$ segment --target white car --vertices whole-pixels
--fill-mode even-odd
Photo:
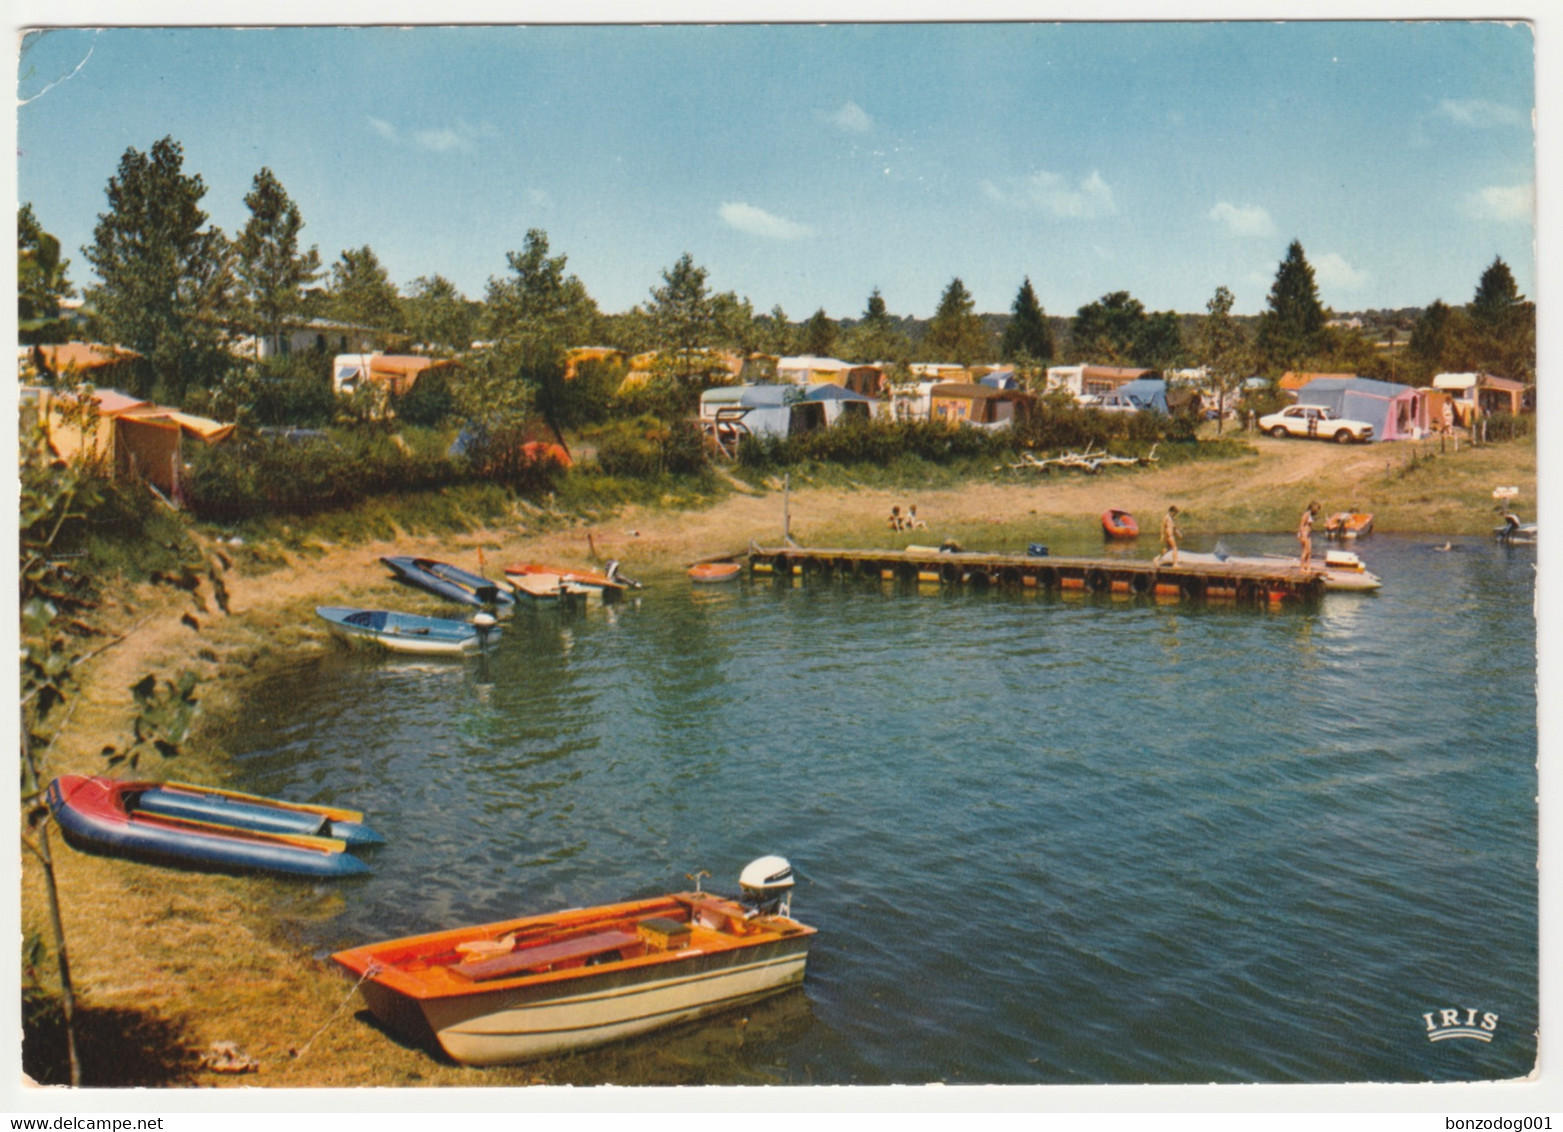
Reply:
[[[1294,405],[1279,412],[1260,418],[1258,424],[1260,429],[1278,438],[1293,436],[1334,440],[1339,443],[1366,442],[1372,440],[1373,426],[1365,422],[1337,417],[1328,407],[1308,405]]]

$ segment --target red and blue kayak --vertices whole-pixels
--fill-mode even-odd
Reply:
[[[77,850],[156,863],[221,871],[278,873],[323,878],[351,876],[368,873],[368,865],[347,851],[351,847],[384,843],[382,837],[364,824],[358,811],[282,801],[201,786],[63,774],[48,786],[47,803],[67,842]]]

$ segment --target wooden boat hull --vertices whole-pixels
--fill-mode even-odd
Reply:
[[[506,1064],[593,1047],[745,1005],[801,984],[813,930],[784,917],[767,917],[748,926],[737,906],[704,893],[676,896],[414,937],[339,953],[332,958],[362,981],[360,988],[373,1014],[393,1030],[440,1049],[460,1063],[478,1066]],[[631,928],[608,941],[634,941],[634,923],[676,913],[690,916],[691,937],[687,946],[665,951],[630,944],[627,957],[601,963],[535,970],[470,983],[449,973],[466,967],[454,961],[453,948],[509,934],[525,936],[530,928],[558,930],[566,949],[571,938],[591,940],[592,929],[611,924]],[[707,928],[701,908],[718,907],[732,911],[717,918],[739,928]],[[527,945],[510,954],[519,962],[544,953],[550,945]]]
[[[51,782],[45,797],[66,841],[77,850],[159,864],[226,872],[266,872],[320,878],[335,878],[368,873],[366,864],[346,851],[347,841],[330,836],[332,821],[320,810],[319,834],[256,828],[254,816],[244,812],[262,808],[253,802],[237,806],[209,796],[204,816],[197,816],[202,789],[65,774]],[[141,808],[141,797],[162,794],[178,803],[174,806]],[[273,817],[286,825],[286,814],[310,810],[281,803]],[[223,820],[250,820],[247,826],[223,825]],[[384,840],[367,830],[374,841]]]
[[[743,1006],[802,984],[806,961],[806,941],[757,948],[755,954],[724,954],[704,957],[682,965],[678,972],[649,982],[632,979],[627,971],[586,978],[566,996],[552,996],[543,988],[530,988],[529,992],[497,991],[468,999],[439,1001],[424,1005],[422,1025],[448,1056],[463,1064],[477,1066],[509,1064],[602,1045]],[[388,1024],[409,1022],[396,993],[370,980],[361,989],[372,1012]]]
[[[728,562],[698,564],[690,568],[687,573],[691,581],[698,584],[717,584],[735,580],[740,576],[741,568],[738,563]]]
[[[380,560],[392,570],[397,579],[449,600],[476,607],[513,605],[514,596],[505,585],[436,560],[402,556],[382,556]]]
[[[1100,516],[1105,537],[1112,539],[1132,539],[1138,537],[1140,532],[1137,522],[1130,513],[1115,509],[1109,509]]]
[[[393,652],[423,655],[460,655],[476,652],[500,635],[497,626],[482,632],[467,622],[394,613],[388,611],[322,606],[315,611],[342,639],[370,643]]]

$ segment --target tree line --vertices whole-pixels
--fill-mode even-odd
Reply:
[[[569,416],[564,354],[571,347],[601,342],[633,354],[658,352],[658,377],[672,394],[698,387],[714,370],[717,351],[778,356],[804,352],[902,367],[914,362],[1009,362],[1031,376],[1064,360],[1168,370],[1203,365],[1223,389],[1255,374],[1275,377],[1288,370],[1347,372],[1420,385],[1444,370],[1481,370],[1532,382],[1535,374],[1535,312],[1500,257],[1483,272],[1472,301],[1461,306],[1435,299],[1407,328],[1403,318],[1364,328],[1334,326],[1300,242],[1293,240],[1278,268],[1264,311],[1256,317],[1233,316],[1231,290],[1219,286],[1200,317],[1149,310],[1127,290],[1110,292],[1063,319],[1046,315],[1028,275],[1006,315],[981,314],[959,276],[949,281],[930,320],[893,315],[877,286],[857,318],[831,319],[822,308],[797,323],[779,305],[757,314],[749,298],[709,287],[707,270],[686,253],[664,271],[647,300],[622,313],[604,313],[541,229],[532,229],[475,301],[439,273],[419,277],[401,292],[370,246],[346,249],[327,268],[315,246],[304,247],[302,212],[269,167],[259,170],[244,201],[250,217],[234,239],[210,223],[200,204],[208,191],[200,175],[185,172],[181,144],[166,136],[144,153],[128,148],[106,187],[108,203],[82,253],[97,277],[84,294],[92,336],[134,350],[147,361],[140,395],[219,408],[254,395],[256,376],[301,375],[299,362],[273,358],[265,367],[235,358],[231,346],[236,334],[275,339],[315,318],[371,329],[381,347],[468,356],[457,408],[479,422],[537,410],[556,420]],[[24,329],[46,334],[62,300],[74,294],[57,241],[41,228],[29,203],[19,211],[19,313]]]

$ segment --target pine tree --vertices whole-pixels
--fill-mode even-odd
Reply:
[[[1010,320],[1004,331],[1001,347],[1001,356],[1005,361],[1014,362],[1020,361],[1043,366],[1052,358],[1054,349],[1052,334],[1028,275],[1024,281],[1013,303]]]
[[[839,329],[836,323],[820,307],[804,326],[804,351],[808,354],[818,356],[829,356],[834,352]]]
[[[244,199],[252,215],[235,242],[236,272],[240,286],[240,322],[249,333],[272,340],[273,345],[304,310],[304,289],[314,282],[320,273],[320,258],[315,246],[300,252],[299,235],[303,227],[301,212],[269,168],[263,167],[254,179],[251,192]]]
[[[332,277],[327,301],[330,314],[339,321],[376,330],[382,339],[402,331],[405,326],[400,294],[372,249],[366,245],[356,249],[343,250],[339,261],[332,265]]]
[[[222,345],[222,315],[228,308],[232,284],[231,251],[222,230],[207,225],[208,215],[198,207],[207,190],[199,175],[184,175],[182,147],[169,136],[155,142],[148,154],[128,148],[106,188],[110,210],[98,216],[93,243],[82,250],[100,281],[87,295],[96,310],[97,332],[107,341],[133,349],[149,361],[156,387],[131,391],[144,396],[153,393],[181,403],[188,389],[214,385],[226,370],[230,359]]]
[[[1481,276],[1477,290],[1468,308],[1472,320],[1479,329],[1486,331],[1502,331],[1511,320],[1513,313],[1523,301],[1511,271],[1501,257],[1497,257]]]
[[[704,368],[698,355],[711,344],[714,330],[714,309],[706,288],[707,269],[694,265],[691,254],[685,252],[672,267],[662,272],[664,286],[652,290],[653,305],[651,313],[659,348],[674,355],[679,374],[686,379]]]
[[[1282,370],[1294,368],[1305,359],[1320,352],[1325,344],[1325,314],[1319,300],[1314,272],[1299,241],[1294,239],[1279,267],[1269,295],[1267,310],[1260,315],[1257,346],[1273,369]]]
[[[986,357],[990,350],[987,333],[980,318],[974,312],[974,300],[960,278],[956,276],[943,293],[921,350],[931,361],[951,361],[964,366]]]
[[[446,354],[462,353],[470,348],[475,335],[478,312],[476,304],[468,301],[451,281],[439,274],[414,279],[403,302],[405,325],[415,342]]]

